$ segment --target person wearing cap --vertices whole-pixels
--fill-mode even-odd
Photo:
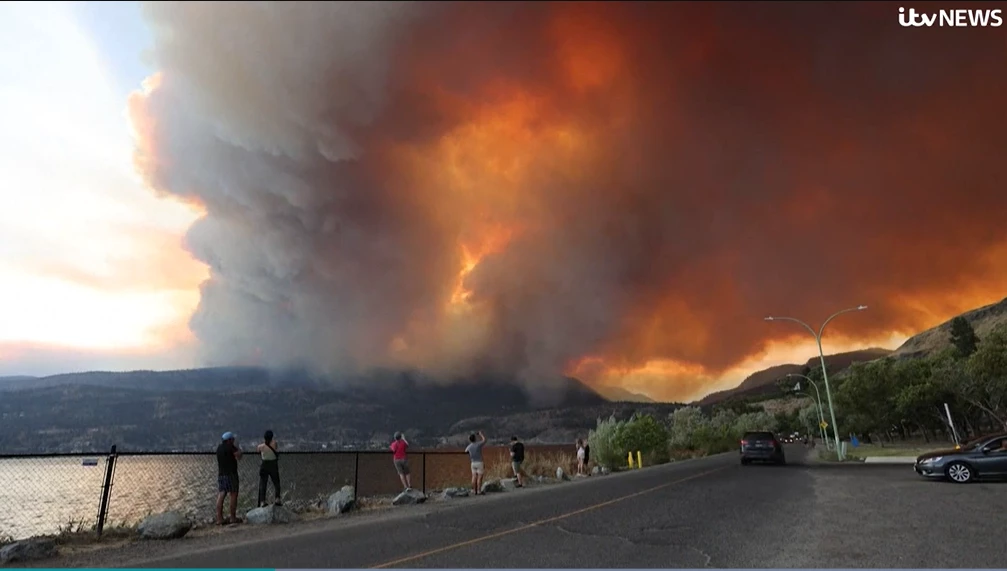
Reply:
[[[409,468],[407,462],[407,449],[409,445],[401,432],[394,433],[394,439],[390,446],[393,456],[393,463],[403,486],[407,490],[411,489],[411,482]]]
[[[238,461],[242,457],[242,452],[237,444],[236,437],[232,432],[225,432],[221,438],[221,442],[217,448],[216,453],[218,465],[218,495],[216,505],[216,524],[221,525],[241,522],[236,514],[239,488]],[[230,518],[226,520],[222,517],[224,497],[230,495],[229,513]]]

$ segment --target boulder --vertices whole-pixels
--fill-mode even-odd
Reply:
[[[405,491],[404,491],[391,501],[393,506],[409,505],[419,504],[425,502],[427,498],[422,492],[414,489],[410,489]]]
[[[517,482],[516,478],[510,478],[506,479],[502,479],[499,483],[503,491],[511,491],[517,489]]]
[[[327,512],[331,515],[337,515],[345,513],[351,510],[355,505],[355,490],[353,486],[346,486],[342,487],[339,491],[329,496],[327,503]]]
[[[600,466],[594,466],[592,469],[592,475],[599,475],[602,473],[601,468]]]
[[[52,557],[56,555],[56,542],[52,539],[30,539],[13,543],[0,549],[0,564],[5,564],[19,562],[25,562]]]
[[[187,517],[176,511],[162,513],[149,516],[142,521],[138,527],[138,532],[141,537],[145,539],[177,539],[186,535],[192,528],[193,524]]]
[[[251,524],[283,524],[290,523],[296,519],[296,515],[284,506],[270,505],[269,506],[256,508],[249,511],[246,515],[246,521]]]
[[[562,467],[557,467],[556,472],[556,479],[563,481],[569,481],[570,479],[568,475],[565,472]]]
[[[601,467],[600,473],[603,475],[606,475],[611,473],[611,470],[607,467]]]
[[[445,489],[442,493],[442,499],[447,499],[464,497],[468,497],[470,494],[470,490],[465,488],[460,488],[454,487]]]
[[[504,488],[500,480],[491,480],[483,482],[481,489],[481,493],[492,493],[503,492]]]

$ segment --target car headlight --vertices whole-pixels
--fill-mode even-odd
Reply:
[[[943,458],[939,456],[937,457],[933,457],[925,459],[920,463],[922,464],[932,464],[937,462],[941,460]]]

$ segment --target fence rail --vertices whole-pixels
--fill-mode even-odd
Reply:
[[[58,532],[69,528],[102,530],[112,526],[135,524],[148,514],[177,509],[199,521],[209,521],[213,516],[213,500],[217,492],[217,464],[214,452],[118,452],[114,446],[109,452],[64,454],[0,455],[0,505],[12,507],[0,511],[0,541]],[[390,495],[401,491],[402,487],[388,451],[280,451],[280,486],[284,503],[296,508],[314,505],[347,484],[353,486],[360,497]],[[468,457],[462,450],[411,450],[408,459],[412,486],[427,493],[453,486],[467,486],[470,476]],[[246,510],[259,504],[259,454],[247,451],[239,463],[239,507]],[[510,463],[506,447],[485,447],[486,468]],[[547,446],[529,448],[529,456],[546,453],[554,471],[556,452],[570,447]],[[268,484],[267,502],[274,499],[272,484]]]

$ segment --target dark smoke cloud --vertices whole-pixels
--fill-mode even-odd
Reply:
[[[585,357],[600,357],[606,367],[630,369],[665,358],[715,375],[795,332],[762,323],[767,312],[815,318],[862,302],[872,311],[834,325],[839,334],[867,339],[931,325],[934,318],[1002,297],[1005,271],[995,256],[1007,243],[1003,162],[1007,148],[1005,45],[1001,29],[905,29],[898,26],[896,4],[499,3],[156,3],[145,6],[156,37],[157,81],[130,101],[139,136],[137,163],[154,189],[200,203],[207,212],[186,237],[191,252],[212,268],[191,326],[211,362],[307,363],[328,372],[352,372],[375,366],[416,366],[445,377],[490,371],[534,381],[572,370]],[[448,308],[464,265],[479,260],[464,279],[468,309]],[[664,396],[679,397],[696,387],[667,386]]]

